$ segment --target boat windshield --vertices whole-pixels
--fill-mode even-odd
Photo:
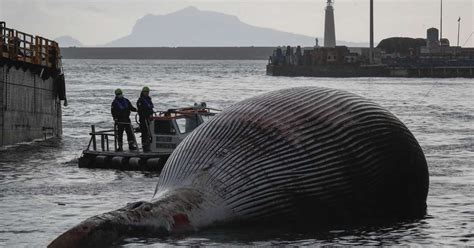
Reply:
[[[181,118],[176,119],[176,122],[179,129],[179,132],[182,134],[192,132],[201,122],[198,116],[196,115],[197,116],[193,116]]]
[[[174,127],[173,126],[172,121],[168,120],[155,120],[154,130],[155,134],[161,134],[172,135],[176,134],[176,131]]]

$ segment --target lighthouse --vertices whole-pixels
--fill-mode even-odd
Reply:
[[[325,12],[325,26],[324,43],[324,47],[335,47],[336,45],[335,30],[334,11],[333,4],[333,0],[327,0],[327,6]]]

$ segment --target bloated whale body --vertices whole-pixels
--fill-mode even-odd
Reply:
[[[107,244],[122,236],[146,235],[156,236],[196,229],[212,225],[242,221],[261,221],[284,225],[293,222],[310,224],[329,224],[340,221],[359,221],[365,219],[385,219],[418,218],[426,215],[426,201],[429,181],[426,160],[418,143],[406,126],[392,114],[378,105],[356,95],[344,91],[312,87],[279,90],[245,100],[230,107],[197,129],[184,140],[171,155],[162,172],[152,201],[129,204],[124,208],[88,219],[51,242],[50,248],[74,244],[79,246]]]

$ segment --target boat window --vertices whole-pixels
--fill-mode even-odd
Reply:
[[[201,122],[198,116],[191,116],[189,117],[176,119],[176,122],[179,129],[180,133],[187,133],[191,132],[197,127],[201,124]]]
[[[201,117],[204,123],[205,122],[207,121],[211,118],[213,117],[210,115],[202,115]]]
[[[155,134],[175,134],[176,132],[175,128],[173,126],[171,121],[167,120],[155,120],[154,129]]]
[[[186,119],[184,118],[180,118],[182,119],[176,119],[176,122],[179,129],[180,133],[185,133],[186,131]]]

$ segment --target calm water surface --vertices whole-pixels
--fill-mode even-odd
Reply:
[[[144,246],[195,245],[381,245],[474,245],[474,79],[434,79],[370,78],[348,79],[318,78],[290,78],[265,76],[265,61],[173,61],[151,60],[65,60],[69,105],[63,109],[64,137],[60,140],[28,143],[0,150],[0,246],[13,247],[34,246],[44,246],[61,233],[88,217],[124,206],[127,202],[151,199],[159,175],[151,173],[85,169],[77,169],[77,160],[88,141],[88,133],[91,123],[104,128],[111,126],[110,106],[115,88],[121,87],[126,97],[135,103],[142,85],[148,85],[152,90],[151,94],[158,110],[184,106],[203,101],[216,108],[224,108],[240,100],[273,90],[298,86],[321,86],[346,90],[368,98],[387,108],[401,119],[416,136],[427,157],[430,173],[430,189],[428,199],[428,215],[425,219],[377,227],[340,228],[333,230],[300,232],[281,230],[232,228],[204,230],[197,233],[163,239],[127,239],[121,244],[128,247]]]

